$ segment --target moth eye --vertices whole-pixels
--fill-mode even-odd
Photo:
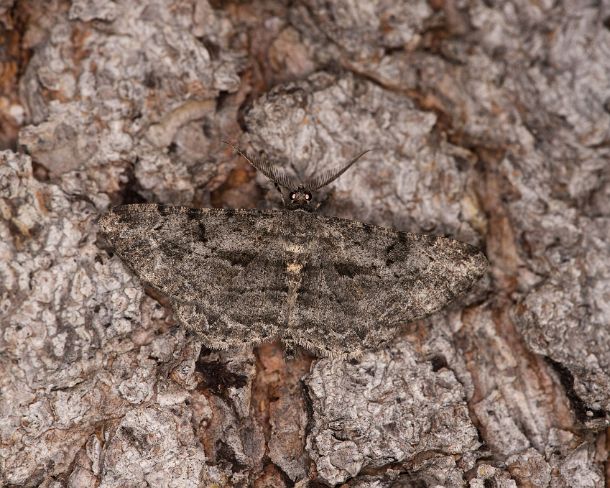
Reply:
[[[291,192],[289,196],[291,200],[294,200],[296,198],[296,194],[293,192]]]
[[[311,193],[307,192],[306,194],[305,192],[305,199],[309,201],[309,199],[310,201],[312,197]]]

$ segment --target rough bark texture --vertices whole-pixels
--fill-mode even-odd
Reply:
[[[0,157],[0,486],[184,486],[515,487],[603,487],[609,480],[607,430],[610,418],[610,7],[606,2],[531,0],[414,0],[209,2],[204,0],[66,1],[0,0],[0,143],[6,150]],[[491,271],[465,299],[427,321],[408,325],[392,347],[367,353],[360,361],[318,360],[301,351],[287,359],[278,343],[240,352],[207,351],[175,323],[168,308],[140,284],[121,262],[96,244],[97,217],[113,204],[145,201],[196,206],[267,207],[278,204],[275,190],[219,141],[229,138],[310,175],[347,159],[361,149],[377,147],[371,162],[355,166],[330,188],[323,213],[415,232],[446,234],[486,249]]]

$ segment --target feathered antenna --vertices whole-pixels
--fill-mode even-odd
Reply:
[[[367,149],[348,162],[347,164],[338,170],[328,170],[324,172],[319,176],[308,182],[305,186],[308,190],[312,192],[317,190],[327,185],[338,178],[362,157],[373,149]]]
[[[312,211],[318,208],[320,204],[312,205],[313,197],[312,192],[321,188],[327,185],[339,177],[353,165],[357,160],[373,149],[369,149],[361,153],[338,170],[330,170],[326,171],[319,176],[305,183],[297,182],[270,162],[252,156],[247,153],[234,144],[223,139],[222,142],[232,147],[234,151],[245,159],[254,167],[265,175],[273,182],[275,187],[279,192],[285,206],[290,209],[299,209],[308,211]],[[279,186],[289,189],[288,202],[284,199],[284,194]]]
[[[263,160],[247,153],[234,144],[226,140],[222,140],[223,143],[229,145],[236,153],[240,155],[255,168],[262,173],[272,181],[282,196],[283,196],[279,186],[286,188],[291,191],[294,191],[298,185],[289,176],[267,160]]]

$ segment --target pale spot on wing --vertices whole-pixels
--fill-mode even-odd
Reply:
[[[303,253],[304,251],[304,246],[297,244],[292,243],[287,245],[286,249],[288,252],[297,253]]]
[[[300,263],[288,263],[287,266],[287,272],[291,274],[296,274],[300,273],[303,267],[304,266]]]

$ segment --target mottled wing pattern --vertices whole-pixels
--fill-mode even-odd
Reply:
[[[303,286],[297,300],[297,316],[292,322],[297,326],[290,334],[296,342],[327,354],[338,351],[355,356],[365,348],[375,348],[393,337],[396,326],[431,314],[439,310],[470,288],[474,282],[482,276],[487,267],[486,257],[473,246],[448,238],[406,233],[352,221],[314,216],[320,224],[316,231],[316,239],[311,245],[312,253],[303,269]]]
[[[365,347],[375,347],[389,339],[397,325],[435,312],[469,287],[484,271],[487,261],[475,248],[450,239],[408,234],[351,221],[325,217],[298,211],[275,211],[200,209],[154,205],[129,205],[116,208],[100,220],[101,229],[119,255],[144,282],[168,297],[179,321],[202,337],[211,348],[221,348],[279,337],[289,344],[300,344],[322,355],[356,355]]]
[[[278,334],[278,325],[284,323],[283,306],[286,302],[286,288],[282,243],[277,240],[279,219],[275,213],[242,210],[202,209],[155,205],[125,205],[114,209],[101,219],[100,227],[120,257],[138,276],[144,283],[159,291],[169,299],[180,322],[203,337],[211,348],[223,348],[244,343],[259,342]]]

